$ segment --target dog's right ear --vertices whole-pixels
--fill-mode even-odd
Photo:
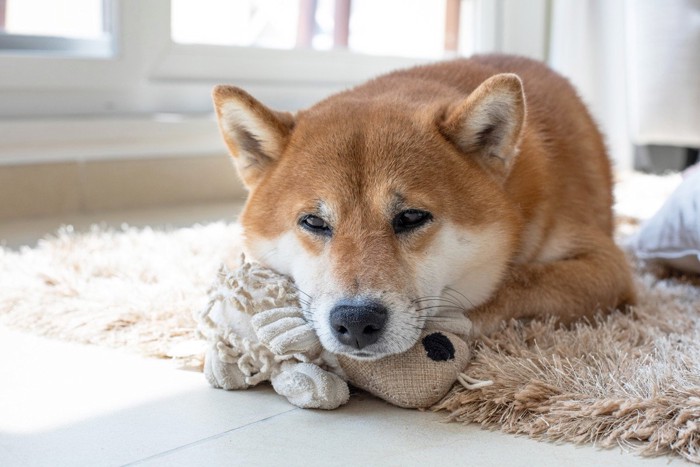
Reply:
[[[246,187],[253,188],[259,181],[264,172],[280,157],[294,126],[294,119],[291,113],[273,111],[256,100],[246,92],[233,86],[219,85],[214,88],[212,95],[221,132],[225,142],[235,162],[237,170]]]

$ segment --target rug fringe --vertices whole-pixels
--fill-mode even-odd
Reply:
[[[460,373],[457,378],[457,380],[465,389],[472,390],[480,389],[489,386],[493,384],[493,380],[481,380],[471,377],[465,373]]]

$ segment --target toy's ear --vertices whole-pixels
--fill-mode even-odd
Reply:
[[[441,126],[441,131],[460,151],[474,156],[478,163],[488,170],[501,178],[505,178],[518,151],[518,146],[525,121],[526,109],[522,82],[516,74],[505,73],[493,76],[485,81],[467,97],[449,110]]]
[[[291,113],[273,111],[256,100],[243,90],[232,86],[221,85],[215,87],[212,94],[220,129],[225,142],[235,162],[237,170],[244,183],[249,189],[254,187],[259,182],[261,177],[280,157],[294,126],[294,119]]]
[[[455,348],[452,342],[445,334],[439,332],[435,332],[425,336],[421,342],[428,358],[434,361],[447,361],[455,358]]]

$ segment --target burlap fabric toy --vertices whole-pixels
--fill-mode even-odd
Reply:
[[[276,392],[286,397],[294,405],[304,408],[335,409],[349,400],[348,382],[398,406],[410,408],[428,407],[441,399],[457,380],[471,389],[490,383],[472,380],[462,372],[469,362],[470,348],[461,338],[448,332],[426,330],[417,344],[406,352],[373,361],[361,361],[331,354],[322,348],[313,328],[305,319],[297,290],[291,280],[259,265],[242,260],[240,267],[232,271],[222,266],[210,290],[208,306],[197,315],[198,331],[209,343],[205,359],[204,374],[212,386],[229,390],[244,389],[269,380]]]

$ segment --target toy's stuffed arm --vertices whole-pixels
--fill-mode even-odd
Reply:
[[[271,382],[276,392],[285,397],[294,405],[301,408],[313,408],[331,410],[347,403],[349,399],[349,388],[347,382],[335,374],[325,370],[313,363],[290,360],[282,363],[281,371],[271,376]]]
[[[313,327],[305,320],[302,309],[297,306],[281,308],[276,308],[258,313],[251,318],[251,323],[260,342],[280,357],[294,357],[282,362],[278,371],[273,373],[270,380],[276,392],[286,397],[293,405],[303,408],[335,409],[349,400],[349,389],[347,383],[337,375],[325,370],[311,360],[317,360],[323,350]]]
[[[280,307],[258,313],[251,318],[251,323],[260,342],[265,345],[277,355],[284,356],[302,354],[309,358],[316,358],[321,353],[321,344],[313,328],[305,319],[301,308],[297,306]]]

